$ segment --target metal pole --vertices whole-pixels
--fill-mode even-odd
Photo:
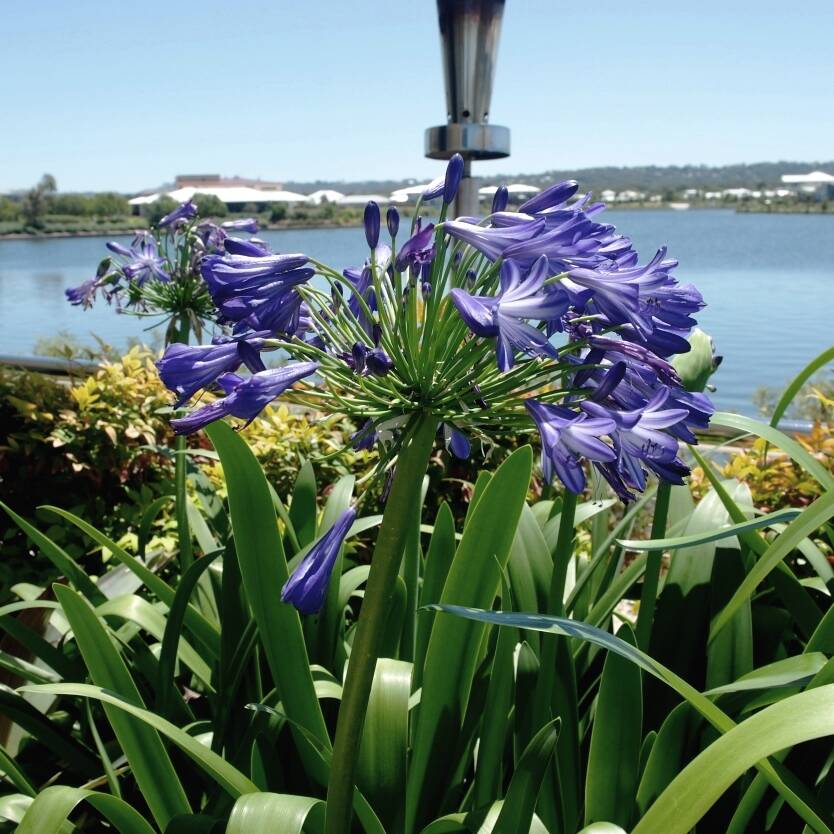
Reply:
[[[477,180],[472,176],[471,161],[505,158],[510,154],[510,133],[508,128],[489,124],[489,112],[504,0],[437,0],[439,26],[443,59],[448,123],[427,129],[425,136],[425,155],[434,159],[446,159],[459,152],[466,162],[454,209],[454,216],[479,216]]]

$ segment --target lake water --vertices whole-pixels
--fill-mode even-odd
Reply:
[[[721,409],[753,413],[753,393],[762,386],[782,387],[814,356],[834,343],[834,217],[817,215],[738,214],[720,210],[666,211],[609,211],[604,216],[632,238],[643,257],[648,257],[663,243],[681,264],[676,273],[680,280],[697,284],[709,305],[699,316],[701,325],[714,339],[724,362],[713,379],[718,389],[713,398]],[[88,278],[105,252],[103,238],[0,241],[0,354],[31,355],[38,340],[64,331],[93,344],[93,333],[119,348],[132,336],[154,342],[154,331],[143,333],[149,320],[117,315],[103,303],[86,312],[65,302],[64,290]],[[272,231],[263,234],[277,252],[302,251],[338,268],[358,264],[366,254],[362,229],[345,229]]]

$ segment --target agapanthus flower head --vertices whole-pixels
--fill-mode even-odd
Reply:
[[[356,509],[350,508],[343,512],[329,530],[311,546],[298,566],[283,586],[281,593],[281,601],[291,604],[303,614],[316,614],[321,608],[325,599],[336,560],[346,537],[356,518]]]
[[[599,218],[604,206],[577,194],[576,182],[557,183],[524,203],[519,211],[507,211],[506,192],[499,189],[488,217],[445,220],[446,205],[459,185],[463,161],[451,160],[444,177],[426,189],[423,200],[444,196],[437,226],[416,216],[392,263],[391,248],[379,242],[380,207],[368,204],[363,224],[371,255],[357,268],[336,270],[304,255],[275,255],[254,241],[224,240],[226,252],[204,254],[200,271],[217,311],[217,323],[231,330],[238,342],[212,345],[199,352],[179,348],[162,359],[161,370],[181,399],[209,385],[217,384],[226,395],[173,423],[178,431],[188,432],[228,415],[248,421],[277,396],[317,411],[337,411],[361,426],[350,440],[355,449],[377,449],[380,475],[393,470],[398,447],[420,421],[431,419],[454,456],[467,457],[476,443],[487,449],[496,437],[540,431],[545,478],[556,476],[575,494],[586,488],[588,467],[595,467],[625,501],[645,487],[647,472],[677,484],[686,471],[677,447],[709,422],[709,398],[684,391],[668,357],[690,348],[686,339],[704,302],[697,290],[674,279],[676,264],[663,249],[642,264],[629,239]],[[296,362],[277,372],[263,369],[261,350],[282,349]],[[386,220],[392,239],[399,233],[399,214],[389,209]],[[292,386],[315,371],[315,383]],[[235,374],[243,364],[252,375],[245,379]]]
[[[100,285],[100,278],[94,277],[83,282],[76,287],[65,289],[65,295],[68,301],[74,306],[80,306],[86,309],[92,308],[96,293]]]

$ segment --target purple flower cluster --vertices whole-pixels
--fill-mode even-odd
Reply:
[[[677,264],[663,249],[642,266],[630,240],[596,219],[605,206],[589,203],[588,195],[568,204],[578,189],[575,181],[555,184],[521,205],[518,212],[506,212],[506,193],[496,192],[492,213],[484,224],[461,219],[444,223],[444,231],[499,265],[500,284],[497,293],[480,295],[459,287],[451,291],[452,300],[469,329],[477,336],[495,338],[498,368],[505,372],[513,367],[519,355],[553,357],[559,355],[550,340],[556,332],[564,332],[568,341],[565,357],[584,366],[573,375],[574,401],[558,406],[528,399],[527,408],[542,433],[543,469],[548,481],[554,473],[575,493],[583,490],[586,483],[582,460],[590,460],[621,498],[630,500],[645,487],[647,470],[675,484],[689,471],[678,456],[678,440],[696,442],[692,428],[705,428],[714,409],[706,395],[684,391],[669,359],[690,349],[687,337],[696,323],[694,316],[705,304],[696,287],[681,284],[671,275]]]

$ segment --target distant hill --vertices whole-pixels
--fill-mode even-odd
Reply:
[[[712,190],[741,187],[756,189],[775,187],[781,184],[781,175],[787,173],[801,173],[819,170],[834,174],[834,162],[780,161],[718,166],[694,165],[670,166],[599,167],[580,169],[556,169],[538,173],[496,174],[492,163],[476,164],[475,172],[485,185],[516,182],[522,182],[542,187],[566,179],[578,179],[581,189],[597,191],[608,189],[618,191],[630,189],[661,194],[665,191],[677,192],[689,188]],[[365,194],[388,194],[394,189],[423,181],[411,178],[406,180],[315,181],[309,182],[286,181],[285,188],[307,194],[318,189],[334,189],[344,193]]]

